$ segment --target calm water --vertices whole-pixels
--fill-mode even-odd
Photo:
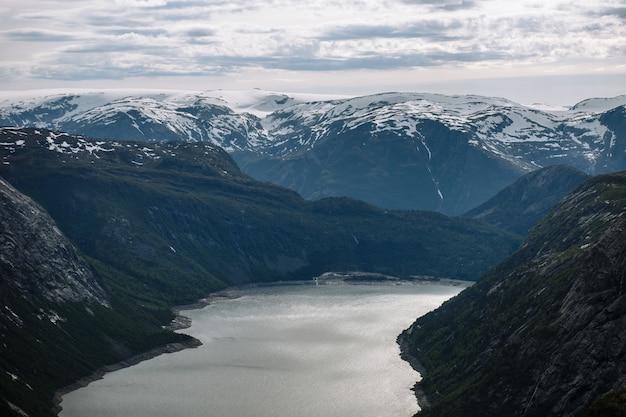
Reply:
[[[319,285],[294,285],[266,287],[231,291],[240,298],[218,301],[202,309],[182,312],[193,320],[192,327],[182,331],[202,340],[203,346],[157,357],[134,366],[108,374],[103,379],[63,396],[61,417],[149,417],[319,417],[386,417],[410,416],[419,410],[411,388],[420,376],[399,355],[396,337],[416,319],[461,291],[460,287],[436,285]]]

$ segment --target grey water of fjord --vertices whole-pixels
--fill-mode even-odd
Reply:
[[[116,416],[153,417],[297,417],[319,416],[334,417],[387,417],[410,416],[419,410],[412,388],[420,376],[402,358],[395,338],[417,318],[427,313],[461,291],[465,287],[433,284],[357,285],[336,284],[332,285],[290,285],[231,289],[234,298],[215,301],[201,309],[183,311],[182,314],[192,319],[192,327],[182,330],[203,342],[201,347],[163,355],[108,374],[86,386],[63,396],[61,417],[112,417]]]

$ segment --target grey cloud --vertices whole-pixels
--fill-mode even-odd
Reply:
[[[169,34],[168,30],[156,28],[111,28],[107,29],[98,31],[98,34],[111,35],[116,36],[120,36],[132,34],[136,34],[141,35],[146,37],[150,37],[165,36]]]
[[[137,17],[117,16],[113,19],[104,14],[91,14],[85,18],[84,23],[88,26],[116,29],[123,28],[131,28],[134,30],[144,27],[151,27],[148,23],[142,20]]]
[[[511,56],[507,53],[499,52],[466,50],[468,51],[448,52],[434,51],[430,53],[416,54],[374,55],[361,57],[340,59],[328,58],[320,58],[312,56],[268,57],[260,57],[240,56],[236,57],[226,56],[207,56],[203,58],[203,62],[224,67],[262,67],[268,69],[274,69],[298,71],[337,71],[367,69],[382,70],[415,67],[432,67],[447,63],[467,63],[498,60],[510,60]]]
[[[256,26],[258,27],[251,27],[239,28],[235,30],[237,33],[246,34],[275,34],[279,33],[284,32],[277,28],[275,28]]]
[[[37,29],[20,29],[4,32],[3,35],[7,38],[16,41],[39,42],[59,42],[70,41],[76,39],[75,35],[67,33],[50,31]]]
[[[172,47],[156,43],[137,42],[136,40],[130,40],[123,37],[118,37],[94,42],[89,42],[77,45],[71,45],[64,48],[59,51],[66,54],[100,54],[124,52],[139,52],[146,55],[154,55],[166,57],[172,55]]]
[[[212,1],[192,0],[187,1],[183,0],[177,0],[173,1],[167,1],[166,4],[152,6],[151,10],[179,11],[178,16],[185,16],[189,17],[188,11],[196,12],[200,9],[205,11],[218,10],[223,7],[228,7],[232,13],[254,10],[267,6],[267,4],[263,0],[255,1],[254,2],[249,0],[245,1],[235,2],[231,0],[216,0]],[[178,14],[169,14],[163,16],[167,19],[171,19]],[[173,20],[177,20],[175,17]]]
[[[353,25],[334,28],[327,31],[322,35],[320,39],[325,40],[340,40],[378,38],[423,38],[438,42],[458,40],[457,36],[448,35],[446,32],[452,29],[457,29],[462,27],[462,22],[458,20],[449,23],[445,23],[441,21],[429,20],[431,21],[422,21],[403,26],[399,25],[395,26],[389,25]]]
[[[477,7],[477,2],[473,0],[402,0],[403,3],[408,4],[415,4],[428,5],[434,9],[444,10],[449,11],[454,11],[471,9]]]
[[[434,51],[431,53],[386,55],[374,54],[362,57],[341,59],[315,57],[315,45],[297,47],[281,56],[243,56],[209,55],[196,57],[192,60],[178,59],[174,49],[162,48],[147,49],[136,45],[114,45],[108,46],[101,44],[74,50],[83,54],[64,54],[42,66],[31,68],[32,77],[61,80],[80,80],[99,79],[118,80],[138,76],[146,77],[157,76],[187,76],[216,75],[234,71],[238,69],[260,67],[267,69],[275,69],[297,71],[345,71],[357,69],[370,69],[379,70],[415,67],[434,67],[443,63],[465,63],[489,60],[508,60],[512,58],[505,53],[474,51],[470,50],[453,52]],[[125,60],[123,65],[117,65],[112,57],[123,51],[140,51],[131,61]],[[159,56],[156,60],[150,56]]]
[[[453,2],[441,5],[442,6],[436,6],[440,9],[446,10],[447,11],[451,11],[466,10],[475,8],[478,4],[474,1],[461,1],[459,2]]]
[[[620,18],[621,19],[626,19],[626,6],[622,6],[624,7],[619,7],[601,8],[598,12],[599,15],[604,16],[608,15],[612,16],[616,16]]]
[[[198,37],[208,37],[213,36],[217,33],[216,32],[215,30],[207,27],[198,27],[194,28],[191,28],[185,31],[184,32],[185,35],[191,37],[197,38]]]
[[[166,4],[153,6],[152,9],[174,10],[190,8],[203,7],[207,5],[207,2],[202,0],[170,0],[165,3]]]
[[[99,79],[106,80],[122,80],[128,78],[140,76],[177,76],[184,75],[195,76],[204,74],[186,71],[184,72],[164,71],[156,70],[139,65],[129,67],[127,66],[123,68],[114,66],[100,65],[96,68],[92,67],[69,65],[64,66],[42,67],[36,67],[31,70],[31,75],[35,78],[52,79],[64,81],[78,81]]]

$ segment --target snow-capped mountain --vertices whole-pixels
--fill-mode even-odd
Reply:
[[[285,156],[313,147],[319,142],[340,134],[367,126],[369,133],[374,135],[386,132],[423,142],[425,138],[420,131],[420,124],[426,121],[438,122],[448,129],[471,135],[469,144],[520,165],[526,169],[551,164],[549,160],[567,157],[577,157],[588,164],[585,171],[593,171],[603,142],[608,139],[611,146],[615,146],[615,133],[601,119],[602,114],[614,108],[626,105],[626,96],[609,99],[587,100],[569,109],[522,105],[503,99],[468,95],[462,96],[447,96],[432,94],[387,93],[338,101],[297,104],[271,114],[263,121],[263,125],[273,138],[272,147],[274,155]],[[527,157],[534,154],[539,160]]]
[[[522,105],[502,98],[409,93],[386,93],[354,98],[275,93],[260,90],[244,91],[145,91],[112,90],[98,91],[7,93],[0,95],[0,125],[42,127],[99,138],[141,141],[207,141],[222,147],[230,153],[246,172],[254,177],[290,187],[308,198],[344,195],[362,199],[387,208],[440,210],[449,214],[459,214],[483,202],[527,172],[549,165],[566,164],[592,174],[626,169],[626,96],[604,99],[589,99],[569,108],[538,105]]]
[[[177,92],[162,93],[146,92],[138,92],[134,95],[127,95],[128,91],[115,91],[111,92],[89,92],[74,94],[52,94],[39,97],[26,97],[9,105],[4,105],[0,111],[0,124],[8,126],[49,128],[99,138],[140,141],[208,141],[219,145],[230,151],[249,148],[257,142],[267,140],[266,133],[260,126],[257,117],[248,113],[236,113],[231,109],[218,97]]]
[[[447,96],[431,94],[386,93],[377,95],[333,101],[297,104],[275,112],[263,119],[262,124],[272,139],[262,151],[273,158],[271,164],[265,159],[249,161],[239,156],[239,161],[245,171],[256,177],[288,186],[311,198],[340,194],[354,196],[385,207],[406,209],[415,208],[438,210],[451,214],[459,214],[485,201],[524,173],[549,165],[570,165],[591,174],[626,169],[626,96],[609,99],[588,100],[571,108],[520,105],[505,99],[475,96]]]

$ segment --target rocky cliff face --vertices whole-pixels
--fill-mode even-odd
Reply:
[[[426,368],[426,376],[419,385],[433,405],[419,416],[576,416],[606,393],[626,389],[626,294],[624,290],[626,267],[626,172],[592,178],[573,191],[530,231],[529,236],[518,252],[481,279],[478,283],[432,313],[418,320],[404,335],[412,342],[411,351]]]
[[[83,348],[92,347],[88,340],[83,340],[75,346],[68,346],[68,342],[77,337],[92,338],[96,345],[103,342],[97,339],[97,332],[84,331],[85,321],[91,321],[94,328],[98,326],[94,316],[98,311],[108,315],[111,307],[109,298],[91,267],[43,208],[0,178],[0,414],[10,416],[47,415],[51,409],[46,390],[49,379],[61,381],[75,374],[75,369],[85,366],[84,358],[79,353]],[[73,360],[82,365],[66,365]]]
[[[0,415],[21,417],[52,416],[56,414],[52,409],[52,397],[54,391],[92,373],[101,366],[120,361],[145,350],[171,342],[191,343],[186,336],[165,331],[160,327],[172,316],[167,306],[152,305],[146,308],[141,308],[120,296],[119,291],[112,296],[104,287],[101,276],[86,260],[79,250],[59,228],[57,224],[41,206],[0,177]]]
[[[110,305],[107,297],[91,268],[57,226],[51,217],[37,204],[0,178],[0,275],[1,297],[7,299],[9,294],[26,298],[43,298],[53,302],[71,302],[84,301]]]

